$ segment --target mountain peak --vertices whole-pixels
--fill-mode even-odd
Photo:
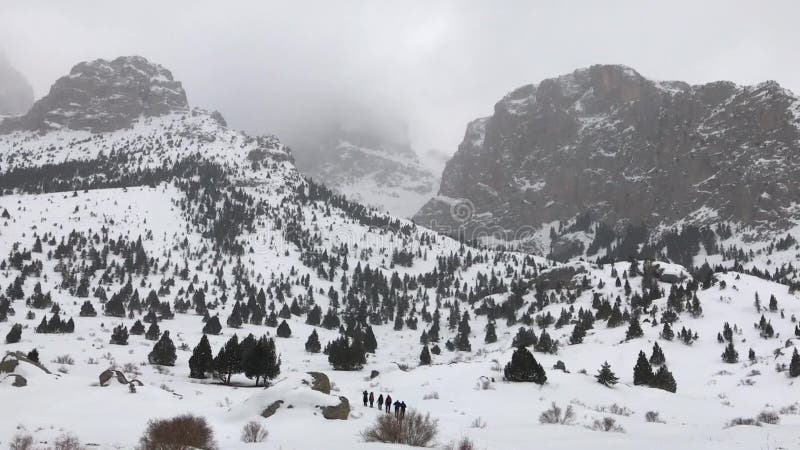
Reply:
[[[84,129],[96,132],[112,131],[128,127],[141,116],[152,117],[189,109],[186,95],[180,82],[175,80],[169,70],[140,56],[123,56],[110,61],[102,59],[80,63],[74,66],[68,75],[58,79],[45,97],[36,102],[28,113],[18,118],[8,119],[0,125],[0,131],[27,130],[45,131],[58,128]]]

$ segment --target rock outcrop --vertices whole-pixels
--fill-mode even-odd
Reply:
[[[33,103],[34,99],[33,89],[25,77],[12,66],[2,54],[0,54],[0,116],[15,116],[23,114],[27,112]]]
[[[520,227],[548,227],[557,221],[568,222],[583,214],[614,228],[626,223],[646,224],[649,230],[680,224],[707,224],[726,221],[752,226],[788,227],[792,205],[800,195],[800,100],[773,81],[746,87],[723,81],[694,86],[680,81],[651,81],[628,67],[601,64],[514,90],[494,106],[494,115],[471,122],[458,149],[443,172],[439,193],[414,216],[417,223],[452,230],[462,227],[469,233],[484,225],[512,238]],[[576,253],[569,242],[558,253]]]
[[[44,131],[63,128],[101,132],[113,131],[129,127],[134,121],[143,116],[147,117],[160,116],[177,111],[188,110],[186,95],[179,81],[174,80],[170,71],[139,56],[129,56],[107,61],[102,59],[80,63],[73,67],[69,75],[59,78],[46,96],[36,102],[25,115],[7,119],[0,124],[0,133],[16,130],[33,130]]]

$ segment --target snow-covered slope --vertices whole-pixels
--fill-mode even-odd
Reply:
[[[274,137],[249,137],[200,109],[139,118],[126,128],[101,133],[63,128],[47,132],[19,131],[0,136],[3,195],[0,199],[0,340],[17,324],[23,326],[19,342],[2,344],[3,353],[36,351],[51,375],[21,364],[28,386],[16,387],[0,374],[0,413],[0,446],[23,432],[49,443],[64,430],[101,449],[133,448],[149,419],[192,413],[207,418],[222,449],[404,448],[361,441],[360,433],[381,413],[360,403],[362,390],[387,394],[440,421],[437,447],[467,436],[481,449],[576,448],[792,448],[800,445],[796,431],[800,421],[796,379],[788,376],[800,299],[787,285],[737,272],[690,271],[676,264],[662,262],[560,263],[529,254],[472,247],[404,220],[355,204],[300,176],[287,149]],[[228,386],[213,376],[191,379],[188,360],[215,315],[222,324],[220,333],[206,333],[214,355],[236,334],[273,337],[281,360],[280,373],[266,390],[239,372]],[[558,347],[529,347],[547,372],[546,384],[504,382],[503,367],[511,360],[519,327],[532,328],[539,339],[545,330]],[[305,341],[315,331],[323,348],[342,333],[366,343],[371,330],[377,345],[360,371],[333,370],[327,354],[306,351]],[[634,385],[633,370],[640,349],[649,354],[657,341],[677,384],[676,392]],[[156,342],[132,332],[126,345],[111,344],[113,329],[154,320],[176,346],[174,366],[155,364],[148,358]],[[553,403],[576,411],[572,425],[540,424],[539,417]],[[733,418],[755,416],[765,409],[778,411],[779,424],[726,427]],[[267,441],[257,445],[241,443],[241,428],[255,419],[270,431]],[[133,392],[115,381],[101,387],[97,376],[110,367],[142,382]],[[727,321],[740,362],[727,364],[720,357],[726,345],[716,339]],[[44,316],[50,323],[54,315],[74,323],[73,333],[37,333]],[[321,407],[333,407],[341,395],[350,401],[346,420],[325,420]],[[593,376],[605,360],[620,379],[614,387],[601,386]],[[323,372],[332,383],[330,395],[308,388],[309,372]],[[624,433],[593,431],[594,421],[612,417]],[[431,366],[420,364],[423,333],[433,354]],[[641,324],[642,336],[627,338],[628,320]],[[260,414],[277,399],[285,402],[267,419]],[[292,334],[278,338],[276,325],[285,320]],[[669,321],[676,336],[670,340],[660,335]],[[691,329],[691,344],[677,336],[682,328]],[[648,411],[658,412],[663,423],[646,421]],[[764,316],[772,335],[754,326]],[[323,320],[318,315],[341,321],[342,329]],[[607,323],[614,304],[619,321]],[[571,336],[585,327],[582,344]],[[81,314],[88,302],[97,315]],[[793,261],[786,249],[781,264]],[[756,293],[763,309],[756,312]]]

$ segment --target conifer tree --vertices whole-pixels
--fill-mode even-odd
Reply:
[[[494,321],[489,321],[486,327],[485,343],[489,344],[493,343],[497,341],[496,329]]]
[[[97,316],[97,313],[92,304],[91,301],[87,300],[82,304],[79,314],[80,317],[93,317]]]
[[[327,347],[328,351],[328,358],[329,362],[335,370],[347,370],[345,371],[360,370],[366,363],[366,352],[358,339],[350,339],[346,336],[342,336],[330,342]]]
[[[581,344],[586,334],[586,331],[582,322],[579,321],[575,324],[569,341],[571,345]]]
[[[241,367],[243,372],[247,378],[255,378],[255,383],[258,387],[261,379],[265,381],[273,379],[280,374],[280,360],[277,355],[274,340],[263,336],[247,349],[241,349],[242,359]]]
[[[134,335],[142,335],[146,332],[144,326],[140,320],[138,320],[134,323],[135,324],[131,326],[129,334]]]
[[[319,339],[316,329],[314,329],[310,335],[308,339],[305,344],[305,351],[312,353],[319,353],[321,349],[321,345]]]
[[[793,378],[800,376],[800,353],[799,355],[796,347],[793,353],[789,367],[789,376]]]
[[[148,360],[152,364],[168,366],[173,366],[177,357],[176,354],[176,350],[174,344],[169,336],[169,331],[164,331],[159,341],[154,345],[153,349],[148,356]]]
[[[675,393],[677,389],[677,386],[674,378],[671,372],[667,369],[666,365],[662,365],[656,373],[652,383],[652,387],[668,391],[669,392]]]
[[[366,331],[363,342],[364,348],[367,353],[372,353],[374,354],[377,348],[377,342],[375,337],[371,326],[367,326]]]
[[[234,334],[219,351],[213,362],[213,367],[216,377],[220,379],[225,384],[230,384],[232,375],[241,372],[241,357],[238,336]]]
[[[159,337],[161,333],[158,325],[156,322],[152,322],[149,327],[146,333],[145,334],[145,338],[149,340],[157,340]]]
[[[671,327],[669,323],[670,322],[665,321],[663,327],[663,328],[660,334],[662,338],[668,341],[672,341],[674,337],[674,332]]]
[[[205,324],[202,330],[203,334],[218,335],[222,332],[222,327],[218,315],[209,318]]]
[[[519,347],[514,351],[511,361],[504,367],[504,375],[506,380],[514,382],[533,382],[541,385],[545,383],[547,379],[546,373],[541,365],[536,360],[532,353],[524,347]]]
[[[626,340],[629,340],[641,337],[643,336],[643,331],[639,322],[638,316],[634,314],[631,318],[629,323],[629,327],[626,332]]]
[[[278,327],[276,333],[278,337],[287,338],[291,336],[291,330],[286,320],[283,320]]]
[[[21,340],[22,326],[19,324],[14,324],[9,332],[6,336],[6,344],[12,344],[17,343]]]
[[[35,347],[26,355],[28,359],[32,361],[37,363],[40,362],[39,359],[39,355],[38,351]]]
[[[123,326],[124,325],[119,325],[113,329],[112,335],[110,341],[111,344],[120,345],[128,345],[128,339],[129,335],[127,327]]]
[[[722,355],[723,361],[730,364],[738,363],[738,353],[734,347],[733,342],[729,342],[724,351]]]
[[[651,366],[644,352],[640,350],[638,357],[637,362],[633,370],[633,379],[634,385],[649,385],[652,383],[654,374]]]
[[[432,361],[431,355],[427,345],[428,344],[424,345],[420,355],[420,365],[430,365]]]
[[[665,363],[665,356],[660,346],[659,346],[657,342],[653,345],[652,353],[649,362],[654,366],[659,366]]]
[[[193,353],[189,360],[190,374],[190,378],[202,379],[206,379],[206,374],[212,370],[214,357],[207,336],[204,334],[197,346],[193,349]]]
[[[602,364],[601,368],[598,373],[595,377],[598,383],[602,384],[608,387],[613,387],[618,382],[618,378],[611,369],[609,364],[607,361]]]

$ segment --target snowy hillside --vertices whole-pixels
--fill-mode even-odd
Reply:
[[[206,418],[220,449],[400,449],[403,445],[365,442],[361,435],[382,413],[361,403],[362,391],[387,395],[438,421],[437,449],[466,437],[481,449],[577,448],[794,448],[799,446],[800,406],[797,396],[800,355],[792,359],[799,336],[800,293],[784,278],[745,266],[736,271],[639,260],[597,264],[577,260],[559,264],[540,256],[475,247],[352,202],[299,175],[288,150],[274,137],[253,137],[231,130],[213,114],[197,109],[138,117],[129,127],[102,132],[64,127],[46,132],[19,130],[0,136],[0,336],[4,360],[0,368],[0,447],[25,434],[50,447],[60,434],[72,433],[91,449],[135,448],[149,420],[189,413]],[[242,427],[255,420],[270,434],[259,444],[242,443]],[[553,405],[574,411],[574,418],[552,425],[539,417]],[[606,361],[619,381],[599,384],[595,376]],[[784,243],[774,264],[790,264],[795,246]],[[544,384],[536,365],[518,365],[525,356],[526,347],[547,375]],[[652,376],[633,375],[642,350]],[[534,382],[511,381],[533,370]],[[751,425],[734,425],[739,418],[753,420]]]

